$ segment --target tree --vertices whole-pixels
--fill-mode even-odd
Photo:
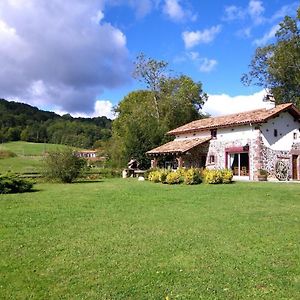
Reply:
[[[72,183],[80,174],[86,164],[85,160],[76,156],[75,152],[70,148],[66,148],[65,150],[61,150],[53,151],[49,152],[45,158],[45,167],[44,172],[47,178],[54,180],[58,180],[64,183]]]
[[[149,167],[150,161],[145,155],[145,152],[161,144],[170,140],[170,138],[165,136],[166,132],[193,120],[203,117],[199,110],[207,99],[207,95],[203,92],[201,82],[197,83],[187,76],[167,76],[166,68],[167,64],[163,62],[158,62],[152,59],[146,59],[143,55],[143,64],[139,61],[136,71],[144,80],[149,90],[141,90],[129,93],[118,105],[115,109],[118,116],[113,122],[112,131],[112,140],[110,144],[109,154],[112,161],[119,166],[124,166],[131,158],[135,158],[141,163],[141,167],[145,168]]]
[[[279,28],[276,33],[276,42],[264,47],[258,47],[252,60],[249,66],[250,70],[249,73],[242,76],[242,82],[247,85],[254,84],[269,89],[274,96],[277,103],[284,103],[291,102],[300,108],[300,29],[299,25],[300,19],[300,5],[295,18],[286,15],[283,21],[279,24]]]
[[[160,120],[159,100],[160,97],[159,92],[161,83],[167,76],[167,69],[168,63],[164,61],[159,61],[151,58],[147,58],[142,52],[137,58],[135,64],[135,69],[133,75],[133,77],[145,83],[147,88],[152,92],[153,101],[157,119]]]

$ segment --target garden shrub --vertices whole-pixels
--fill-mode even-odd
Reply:
[[[150,172],[148,176],[148,180],[156,183],[160,182],[160,171],[158,170],[154,170]]]
[[[209,184],[213,184],[230,183],[232,180],[233,175],[231,170],[227,169],[218,170],[212,169],[214,170],[204,169],[202,175],[203,173],[203,178],[204,182]]]
[[[159,176],[159,182],[164,183],[166,183],[166,181],[168,174],[170,174],[171,171],[166,169],[162,169],[161,171],[160,169]]]
[[[167,175],[166,179],[166,183],[171,184],[178,184],[182,182],[183,182],[182,172],[180,172],[174,171],[176,172],[171,172]]]
[[[5,175],[0,175],[0,194],[16,193],[20,193],[27,192],[31,190],[33,186],[33,182],[22,178],[14,174],[7,174]]]
[[[76,156],[75,152],[71,149],[67,148],[68,149],[53,151],[49,152],[45,159],[45,167],[44,171],[45,175],[48,179],[54,180],[58,180],[64,183],[70,183],[74,181],[81,174],[83,170],[86,165],[86,161],[83,159]]]
[[[232,182],[233,174],[232,170],[228,169],[224,169],[220,172],[222,172],[222,183],[227,184]]]
[[[190,185],[194,184],[198,184],[202,182],[200,175],[200,170],[195,168],[191,168],[187,170],[186,169],[184,176],[184,183]]]

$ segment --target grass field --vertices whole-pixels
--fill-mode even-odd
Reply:
[[[34,143],[19,141],[15,141],[17,142],[10,142],[2,144],[0,144],[0,150],[9,150],[15,153],[19,156],[42,156],[45,152],[60,149],[62,149],[66,147],[65,145],[52,144],[42,143]]]
[[[4,173],[10,171],[20,173],[40,172],[42,168],[42,164],[43,154],[48,151],[54,151],[52,150],[62,149],[66,147],[65,145],[52,144],[36,143],[32,143],[26,142],[19,141],[15,142],[0,144],[0,150],[9,150],[17,154],[17,157],[8,158],[0,159],[0,173]]]
[[[133,180],[112,179],[99,182],[67,185],[57,184],[38,184],[36,192],[17,195],[0,195],[0,299],[285,299],[299,299],[300,278],[299,255],[300,184],[254,183],[239,183],[228,185],[171,186]]]

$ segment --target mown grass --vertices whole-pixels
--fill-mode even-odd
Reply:
[[[111,179],[100,182],[67,185],[57,184],[42,184],[37,186],[38,191],[19,195],[0,195],[0,293],[2,299],[165,299],[251,299],[299,299],[299,246],[300,184],[252,183],[239,183],[228,185],[171,186],[133,180]]]
[[[16,142],[12,142],[0,144],[0,150],[6,150],[11,151],[17,155],[17,157],[6,158],[0,159],[0,173],[5,173],[9,171],[19,173],[25,173],[38,172],[42,171],[43,165],[43,159],[45,152],[54,150],[63,149],[68,146],[55,144],[34,143],[18,141]]]
[[[46,152],[65,148],[67,146],[63,145],[56,144],[38,143],[34,143],[19,141],[15,141],[17,142],[10,142],[2,144],[0,144],[0,150],[9,150],[15,153],[19,156],[41,156]]]

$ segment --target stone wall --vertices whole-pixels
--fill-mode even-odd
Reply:
[[[230,148],[245,147],[247,144],[249,147],[249,166],[250,178],[253,177],[254,164],[254,160],[256,156],[257,150],[255,149],[259,146],[256,144],[256,140],[251,139],[247,139],[242,141],[238,140],[228,141],[221,141],[217,139],[210,141],[210,145],[208,153],[207,162],[207,168],[214,169],[222,169],[227,167],[226,164],[226,148]],[[209,156],[211,156],[212,155],[216,156],[215,157],[215,162],[212,164],[209,163]]]
[[[289,152],[290,151],[285,151],[273,150],[265,146],[262,146],[261,152],[262,166],[261,168],[266,170],[269,174],[269,177],[274,178],[276,178],[276,165],[279,161],[280,162],[287,168],[287,179],[291,177],[291,156]]]

